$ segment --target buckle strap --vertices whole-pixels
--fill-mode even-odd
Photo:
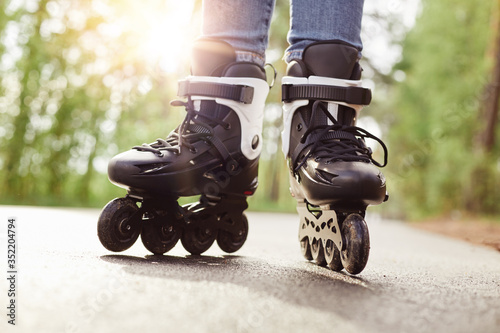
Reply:
[[[370,104],[372,98],[370,89],[359,87],[345,87],[337,86],[302,84],[282,84],[282,101],[289,102],[299,99],[314,100],[321,100],[341,102],[358,105],[366,105]]]
[[[246,104],[252,103],[254,92],[254,88],[246,85],[235,85],[211,82],[193,82],[189,80],[181,80],[178,84],[178,96],[182,97],[193,96],[201,96],[227,99]]]

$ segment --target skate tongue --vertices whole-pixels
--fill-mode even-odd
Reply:
[[[348,107],[334,103],[322,102],[328,105],[328,112],[336,119],[337,123],[346,126],[350,126],[354,125],[355,121],[355,111]],[[313,114],[309,114],[309,109],[307,108],[302,111],[307,113],[304,118],[306,119],[310,119],[309,126],[333,125],[332,121],[328,118],[326,114],[321,112]]]
[[[233,48],[228,44],[222,41],[201,39],[193,45],[191,67],[192,75],[199,76],[222,76],[224,70],[227,65],[236,61],[236,54]]]
[[[315,43],[306,48],[303,55],[303,59],[309,75],[313,75],[336,78],[343,79],[359,79],[357,78],[353,78],[353,75],[357,76],[358,72],[354,70],[358,59],[358,51],[355,47],[341,43],[337,41]]]

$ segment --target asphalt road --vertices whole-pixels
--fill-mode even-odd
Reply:
[[[179,244],[166,256],[150,256],[139,241],[130,249],[120,254],[110,253],[101,246],[96,235],[97,210],[0,206],[1,281],[0,306],[0,332],[243,332],[500,332],[500,252],[417,230],[401,223],[368,217],[372,247],[368,264],[364,271],[356,277],[343,273],[336,273],[307,262],[301,257],[297,238],[298,216],[284,214],[248,213],[250,232],[246,245],[235,255],[226,256],[215,245],[202,257],[189,257]],[[9,217],[15,217],[17,222],[16,326],[8,325],[9,287],[7,261],[7,226]]]

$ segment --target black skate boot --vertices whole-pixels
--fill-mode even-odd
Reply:
[[[188,100],[172,102],[173,106],[184,106],[187,114],[183,122],[164,139],[159,139],[154,143],[135,147],[131,150],[116,156],[109,162],[108,173],[110,181],[128,191],[127,197],[114,199],[103,210],[98,221],[98,235],[104,247],[112,251],[122,251],[131,247],[140,234],[144,246],[155,254],[162,254],[172,249],[180,238],[185,250],[193,254],[201,254],[209,248],[215,240],[223,251],[230,253],[238,250],[246,240],[248,225],[244,212],[247,207],[247,196],[252,195],[257,187],[258,160],[262,146],[261,136],[264,104],[269,90],[264,69],[253,63],[236,62],[235,51],[227,43],[202,40],[195,45],[193,52],[192,75],[179,83],[179,95]],[[178,197],[200,195],[198,202],[180,207],[177,202]]]
[[[367,261],[370,247],[368,230],[364,218],[367,206],[381,203],[387,200],[385,178],[377,167],[385,167],[387,160],[387,149],[381,140],[355,125],[357,115],[363,106],[371,102],[371,91],[361,87],[361,68],[358,62],[358,49],[338,41],[313,43],[304,51],[302,60],[291,62],[282,81],[282,98],[284,102],[283,150],[290,167],[290,189],[298,204],[297,208],[300,218],[299,239],[304,256],[308,259],[337,271],[345,268],[351,275],[363,271]],[[384,161],[381,165],[373,159],[371,150],[363,143],[365,138],[375,139],[384,149]]]

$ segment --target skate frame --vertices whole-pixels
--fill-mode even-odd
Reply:
[[[306,201],[302,200],[297,202],[297,210],[301,220],[299,230],[299,242],[308,236],[309,244],[312,244],[313,239],[321,240],[324,249],[328,240],[332,240],[339,251],[343,251],[343,242],[337,217],[337,213],[333,210],[323,210],[318,207],[317,211],[310,210]]]

